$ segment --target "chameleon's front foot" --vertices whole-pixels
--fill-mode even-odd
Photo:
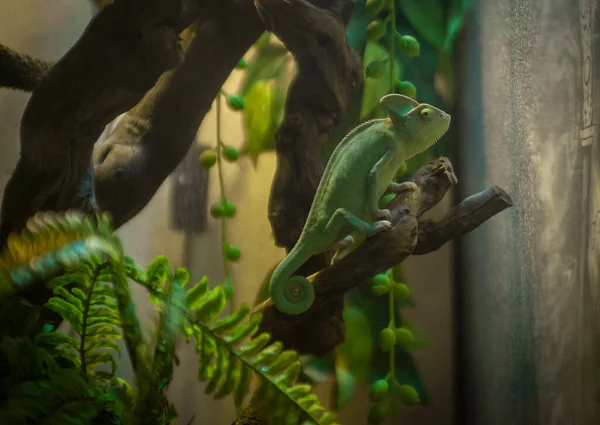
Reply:
[[[383,220],[390,221],[391,219],[391,213],[389,209],[377,209],[375,212],[375,218],[378,220]]]
[[[393,182],[389,185],[388,189],[392,192],[398,194],[405,192],[412,192],[417,190],[417,186],[416,183],[412,182],[407,182],[399,183]]]
[[[281,312],[288,315],[298,315],[307,311],[314,301],[315,296],[313,284],[302,276],[293,276],[288,281],[276,283],[270,287],[270,295],[274,305]]]
[[[367,237],[370,237],[375,235],[383,231],[387,231],[392,229],[392,225],[391,221],[387,220],[380,220],[375,222],[374,222],[371,227],[367,233]]]

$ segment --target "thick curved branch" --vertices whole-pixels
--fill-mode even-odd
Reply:
[[[0,44],[0,87],[26,91],[31,91],[36,88],[52,66],[53,63],[34,58],[28,55],[18,53],[6,46]]]
[[[448,158],[441,157],[421,168],[411,179],[418,185],[417,191],[400,195],[393,199],[389,207],[392,213],[393,229],[365,240],[358,248],[338,262],[310,277],[315,287],[316,299],[310,310],[300,316],[287,316],[276,310],[269,299],[255,309],[263,314],[261,330],[270,332],[274,339],[282,341],[289,348],[305,353],[320,355],[328,352],[344,340],[344,327],[342,312],[344,294],[379,273],[402,262],[418,248],[420,254],[436,249],[449,240],[472,230],[491,217],[512,205],[510,197],[501,189],[494,187],[467,199],[439,221],[419,221],[420,216],[443,199],[448,189],[457,181]]]
[[[121,225],[139,212],[152,197],[164,180],[181,161],[189,149],[204,117],[209,110],[217,93],[238,61],[265,29],[258,16],[251,0],[222,0],[214,3],[204,12],[194,28],[195,35],[186,51],[183,63],[175,70],[164,74],[153,89],[149,91],[139,103],[123,117],[109,138],[94,150],[94,159],[98,201],[100,208],[111,212],[116,226]],[[210,57],[210,67],[206,62]]]
[[[460,204],[449,211],[441,219],[419,221],[418,242],[411,255],[422,255],[436,250],[446,243],[455,238],[470,232],[500,212],[512,205],[512,198],[502,189],[495,185],[487,189],[471,196],[464,200]]]
[[[277,167],[271,190],[269,205],[269,219],[277,245],[291,249],[300,235],[323,171],[322,150],[336,126],[340,123],[352,95],[363,84],[363,72],[361,60],[349,46],[346,37],[345,22],[353,4],[347,0],[314,2],[324,9],[302,0],[256,0],[257,8],[266,25],[285,45],[295,58],[298,66],[298,73],[289,88],[286,102],[284,119],[276,134]],[[325,266],[324,255],[310,260],[299,273],[309,273]]]
[[[47,73],[33,92],[25,111],[21,125],[21,152],[15,171],[5,189],[0,226],[0,246],[10,232],[22,228],[26,219],[39,210],[62,210],[75,207],[85,209],[86,205],[80,194],[86,190],[81,183],[89,181],[91,155],[94,144],[106,125],[119,114],[134,106],[153,85],[163,72],[176,66],[181,58],[177,34],[183,29],[183,5],[187,0],[118,0],[103,8],[91,21],[78,41]]]

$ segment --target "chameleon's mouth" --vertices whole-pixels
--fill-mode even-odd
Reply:
[[[427,150],[432,146],[438,142],[444,134],[448,131],[450,124],[450,120],[447,120],[446,124],[443,130],[443,131],[440,132],[438,137],[434,139],[433,140],[432,142],[425,146],[421,149],[415,152],[410,156],[405,159],[409,159]]]

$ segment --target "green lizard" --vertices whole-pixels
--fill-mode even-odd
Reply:
[[[412,182],[396,183],[392,181],[400,167],[404,165],[404,161],[425,150],[438,141],[450,126],[450,116],[441,110],[427,104],[420,104],[411,98],[397,94],[387,94],[379,102],[388,114],[387,118],[366,121],[349,132],[336,147],[326,166],[302,232],[296,244],[272,274],[269,288],[271,298],[276,308],[285,314],[296,315],[305,312],[314,302],[314,289],[312,283],[302,276],[292,276],[294,272],[312,256],[333,249],[337,249],[334,262],[351,250],[355,240],[349,234],[355,231],[367,237],[392,228],[390,210],[378,208],[378,201],[386,191],[397,193],[415,190],[417,186]]]

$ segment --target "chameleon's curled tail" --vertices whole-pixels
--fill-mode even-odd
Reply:
[[[315,297],[313,284],[302,276],[292,276],[294,272],[306,262],[313,255],[303,245],[298,243],[288,254],[280,264],[276,268],[271,277],[269,286],[270,296],[276,308],[284,314],[293,315],[297,315],[306,311],[312,304]]]

